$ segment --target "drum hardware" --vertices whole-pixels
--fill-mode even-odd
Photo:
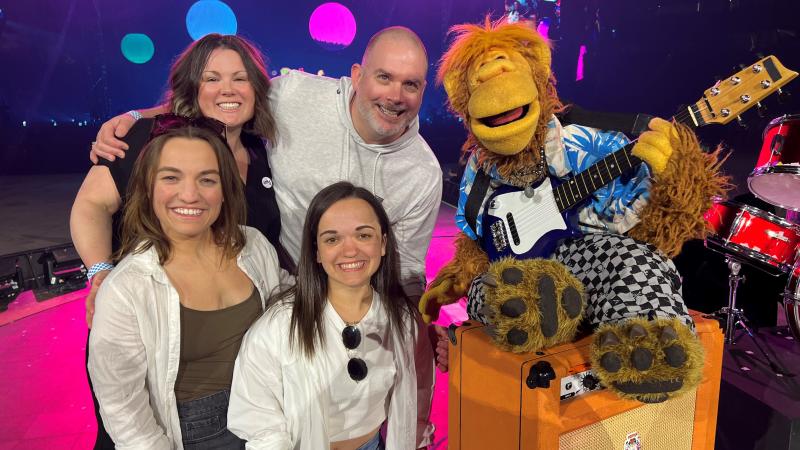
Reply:
[[[789,329],[795,340],[800,342],[800,299],[784,296],[783,301],[784,312],[785,312]]]
[[[779,240],[788,243],[789,239],[785,237],[783,231],[777,232],[770,230],[766,230],[766,233],[770,238]]]
[[[724,342],[730,345],[735,345],[736,341],[734,337],[737,324],[741,327],[751,339],[759,351],[766,360],[769,366],[776,375],[782,377],[793,377],[796,375],[786,371],[776,364],[762,347],[751,328],[747,324],[748,320],[741,309],[736,308],[736,298],[738,286],[740,281],[744,281],[744,276],[739,274],[742,262],[731,256],[727,256],[726,261],[729,271],[729,294],[728,305],[710,315],[721,320],[723,315],[725,319]]]
[[[800,343],[800,253],[788,278],[786,288],[783,297],[783,304],[788,326],[795,339]],[[800,246],[797,250],[800,251]]]

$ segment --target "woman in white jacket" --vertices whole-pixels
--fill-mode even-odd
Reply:
[[[224,125],[211,119],[188,119],[170,114],[156,119],[151,141],[138,158],[132,175],[122,222],[122,243],[116,259],[122,259],[99,289],[90,344],[89,370],[106,427],[118,449],[243,448],[245,443],[226,429],[226,415],[234,363],[243,335],[262,313],[264,301],[279,284],[280,274],[275,250],[257,230],[240,226],[245,221],[245,200],[235,161],[222,136]]]
[[[399,282],[399,264],[394,236],[387,216],[379,201],[368,191],[341,181],[324,189],[313,198],[306,215],[296,286],[272,299],[264,315],[246,335],[236,362],[228,418],[229,429],[247,442],[247,449],[281,449],[404,450],[425,447],[430,443],[433,427],[428,422],[434,377],[431,347],[415,307],[404,294]],[[386,443],[379,430],[386,423]]]

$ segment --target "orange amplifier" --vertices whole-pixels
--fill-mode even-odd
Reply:
[[[698,334],[706,352],[703,379],[696,389],[680,397],[656,404],[645,404],[620,398],[598,384],[589,364],[590,336],[536,353],[518,354],[502,351],[494,346],[481,325],[474,321],[466,322],[451,332],[449,384],[449,450],[560,449],[622,450],[639,449],[714,449],[723,349],[723,335],[716,320],[703,318],[700,313],[692,312]],[[529,387],[528,381],[536,370],[548,363],[555,372],[555,378],[545,387]]]

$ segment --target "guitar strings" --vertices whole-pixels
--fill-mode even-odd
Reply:
[[[638,141],[638,138],[631,141],[623,147],[614,151],[605,157],[594,162],[591,166],[568,179],[563,183],[552,190],[556,193],[560,190],[568,200],[569,205],[561,205],[567,207],[571,207],[578,203],[584,197],[596,191],[609,183],[617,177],[612,176],[611,169],[608,164],[607,159],[613,159],[617,167],[622,167],[615,155],[626,147],[633,144]],[[577,179],[589,176],[593,189],[580,196],[576,196],[573,190],[569,185],[570,181],[575,180],[575,184],[579,194],[581,190],[580,184]],[[597,174],[600,178],[601,185],[596,188],[590,172],[596,167]],[[583,179],[583,184],[588,188],[587,182]],[[631,163],[631,162],[626,154],[626,162]],[[620,169],[620,174],[625,171]],[[601,166],[606,165],[605,169]],[[631,168],[635,165],[631,164]]]
[[[555,200],[555,195],[548,197],[553,199],[553,202],[543,202],[539,204],[539,206],[532,208],[529,207],[522,210],[521,212],[514,214],[514,218],[515,228],[518,230],[528,230],[531,224],[542,223],[541,217],[546,214],[549,216],[558,213],[560,218],[560,211],[558,211],[558,206]],[[551,184],[550,192],[551,194],[556,193]],[[505,221],[507,219],[501,218]]]

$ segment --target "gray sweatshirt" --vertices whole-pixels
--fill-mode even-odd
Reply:
[[[418,118],[414,120],[407,131],[393,143],[385,145],[366,144],[353,127],[349,106],[353,92],[350,77],[335,79],[293,71],[274,79],[270,97],[277,122],[278,138],[269,155],[276,195],[282,219],[281,242],[296,262],[299,257],[303,224],[307,208],[315,194],[330,184],[345,180],[368,189],[382,199],[397,238],[401,262],[401,273],[406,294],[419,297],[425,286],[425,258],[441,200],[442,174],[438,161],[425,141],[419,134]]]

